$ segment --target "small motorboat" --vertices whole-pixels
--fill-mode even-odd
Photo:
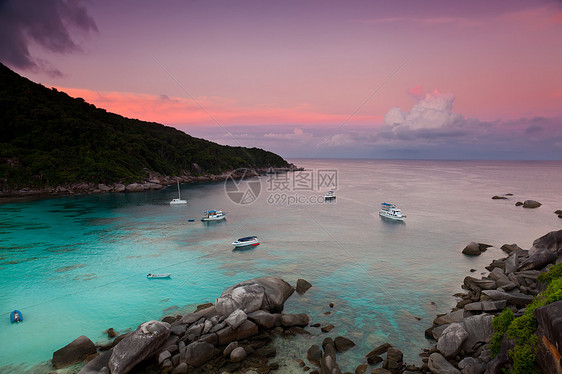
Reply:
[[[23,316],[21,312],[17,310],[14,310],[10,315],[10,319],[11,323],[16,323],[23,322]]]
[[[211,210],[209,211],[205,211],[201,219],[201,221],[215,221],[222,220],[226,218],[226,213],[219,210]]]
[[[394,220],[400,221],[404,221],[406,217],[406,215],[402,213],[400,209],[399,209],[393,204],[387,203],[385,202],[381,204],[381,208],[379,212],[379,215],[384,218],[388,218]]]
[[[256,246],[260,244],[259,239],[255,236],[248,236],[250,237],[246,237],[240,238],[232,243],[236,248],[251,246]]]
[[[147,276],[148,279],[167,279],[171,278],[172,273],[155,274],[149,273]]]
[[[336,199],[335,193],[333,190],[329,190],[324,197],[325,201],[328,201]]]

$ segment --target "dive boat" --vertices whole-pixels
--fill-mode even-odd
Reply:
[[[232,243],[235,247],[237,247],[256,246],[260,244],[259,239],[255,236],[248,236],[250,237],[246,237],[240,238]]]
[[[171,273],[155,274],[149,273],[147,276],[148,279],[162,279],[171,278]]]
[[[170,202],[169,204],[172,205],[178,205],[187,204],[187,201],[181,199],[181,195],[180,191],[179,180],[177,180],[178,196],[178,198],[173,198]]]
[[[222,220],[226,218],[226,213],[219,210],[211,210],[209,211],[205,211],[201,219],[201,221],[215,221]]]
[[[335,192],[333,190],[329,190],[331,191],[328,191],[324,197],[326,201],[332,200],[336,199]]]
[[[406,215],[402,213],[400,209],[399,209],[393,204],[387,203],[385,202],[381,204],[381,209],[379,210],[379,214],[381,217],[388,218],[393,220],[404,221],[406,217]]]
[[[11,323],[16,323],[23,322],[23,316],[21,312],[17,310],[14,310],[10,315],[10,319]]]

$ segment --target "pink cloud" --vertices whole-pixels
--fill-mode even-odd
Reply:
[[[189,125],[195,126],[200,125],[204,126],[217,123],[222,126],[239,125],[256,125],[279,124],[283,125],[298,124],[322,125],[331,124],[341,124],[348,120],[350,113],[323,113],[306,103],[291,107],[283,107],[262,103],[251,106],[242,106],[234,100],[217,97],[205,97],[195,100],[179,97],[169,97],[165,95],[155,95],[124,92],[100,92],[86,89],[64,88],[56,88],[74,97],[81,97],[86,101],[106,110],[126,117],[161,123],[178,127]],[[355,115],[352,123],[361,124],[370,124],[382,122],[382,115]]]
[[[422,97],[423,92],[423,88],[421,84],[420,84],[408,90],[408,93],[412,96],[416,98],[418,98]]]

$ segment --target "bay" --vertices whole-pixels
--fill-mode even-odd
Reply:
[[[327,335],[310,326],[311,335],[276,341],[279,352],[278,359],[288,372],[294,369],[294,358],[305,358],[306,348],[328,336],[346,335],[359,345],[337,358],[343,369],[352,372],[364,354],[386,341],[404,351],[406,362],[418,363],[421,349],[430,345],[423,333],[437,313],[447,313],[457,300],[451,295],[459,291],[464,276],[484,273],[491,260],[505,255],[498,247],[509,242],[529,249],[533,240],[562,226],[562,220],[552,212],[562,208],[559,187],[562,183],[562,162],[319,160],[290,160],[306,171],[260,176],[258,197],[248,205],[233,202],[233,188],[248,189],[244,183],[222,182],[181,185],[181,195],[188,200],[188,206],[171,206],[167,203],[178,194],[175,186],[151,192],[70,196],[0,205],[0,372],[38,372],[38,365],[52,357],[52,353],[82,334],[97,343],[107,340],[103,331],[111,327],[123,333],[148,320],[191,311],[198,304],[214,301],[229,285],[258,276],[278,276],[293,284],[302,277],[314,285],[305,295],[294,294],[285,305],[288,313],[308,313],[313,323],[332,324],[337,327]],[[405,223],[388,222],[377,215],[381,202],[395,203],[408,216]],[[234,251],[230,242],[247,235],[258,235],[263,244],[246,251]],[[471,240],[494,245],[480,257],[466,257],[460,252]],[[227,221],[206,224],[199,220],[203,210],[220,209],[227,211]],[[533,198],[544,204],[535,210],[516,207],[515,202]],[[23,311],[24,323],[10,324],[9,313],[15,309]],[[147,280],[147,273],[173,273],[170,280]],[[324,203],[323,196],[332,186],[337,197],[334,203]],[[492,200],[491,196],[511,193],[507,200]]]

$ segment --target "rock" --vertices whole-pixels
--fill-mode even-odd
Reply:
[[[537,208],[541,206],[542,205],[540,202],[533,200],[525,200],[523,203],[523,208]]]
[[[378,356],[387,352],[388,349],[392,347],[392,345],[388,343],[384,343],[384,344],[378,346],[364,356],[367,357],[367,358],[371,356]]]
[[[223,321],[232,328],[235,329],[239,327],[247,318],[246,312],[245,314],[243,310],[239,309],[238,309],[234,311]]]
[[[168,337],[170,333],[170,324],[153,320],[140,325],[134,333],[128,335],[114,347],[108,366],[112,374],[126,373],[137,364],[153,353]]]
[[[328,324],[328,325],[321,327],[321,331],[326,333],[327,332],[328,332],[334,329],[335,327],[334,325]]]
[[[471,352],[476,350],[480,346],[488,343],[494,331],[493,332],[492,324],[493,316],[488,314],[483,314],[465,318],[461,323],[468,335],[467,339],[464,342],[461,347],[465,352]]]
[[[444,315],[438,317],[434,319],[433,323],[436,325],[440,325],[449,324],[456,322],[460,322],[464,318],[464,314],[463,310],[457,310]]]
[[[130,183],[132,184],[128,184],[125,188],[126,191],[131,192],[140,192],[145,190],[144,186],[142,184],[134,183]]]
[[[218,315],[220,313],[216,310],[216,306],[211,306],[204,309],[198,310],[196,312],[192,313],[186,315],[181,318],[180,322],[189,325],[202,319],[203,318],[207,319]],[[226,316],[229,315],[228,313]]]
[[[509,254],[516,251],[521,250],[523,250],[516,244],[505,244],[501,246],[501,249],[505,252]]]
[[[439,339],[437,343],[437,348],[445,358],[450,358],[456,356],[465,340],[468,338],[468,333],[460,323],[452,323],[444,330]]]
[[[523,294],[518,292],[514,292],[510,293],[496,290],[485,290],[481,292],[493,300],[506,300],[508,305],[514,305],[518,307],[523,307],[529,304],[534,300],[533,296]]]
[[[479,244],[475,242],[470,242],[462,251],[462,253],[466,255],[475,256],[479,255],[483,252],[481,252]]]
[[[368,367],[368,364],[361,364],[357,366],[354,372],[356,374],[361,374],[365,373]]]
[[[211,344],[204,342],[196,341],[186,346],[185,351],[185,357],[187,364],[191,365],[195,367],[199,367],[210,360],[215,356],[219,354],[219,351]]]
[[[500,311],[504,309],[507,305],[507,300],[500,300],[498,301],[490,301],[476,302],[468,304],[464,306],[464,310],[469,311],[478,311],[489,312]]]
[[[546,248],[550,250],[550,251],[559,255],[562,254],[562,229],[557,231],[553,231],[537,239],[533,243],[533,248]]]
[[[225,349],[224,348],[223,355],[225,357],[229,357],[231,353],[235,348],[239,347],[239,343],[236,341],[232,341],[234,342],[229,343]]]
[[[350,348],[356,345],[353,341],[349,339],[344,337],[339,336],[334,339],[334,344],[337,352],[341,353],[346,351]]]
[[[186,324],[178,323],[179,324],[171,325],[171,327],[170,332],[175,335],[179,336],[183,336],[185,334],[187,327],[187,325]]]
[[[543,331],[544,335],[550,342],[553,345],[557,348],[558,352],[562,352],[562,300],[560,300],[536,309],[533,313]]]
[[[233,341],[238,340],[238,341],[246,339],[249,337],[257,334],[259,329],[257,325],[249,320],[245,320],[237,329],[233,329],[228,326],[221,330],[216,333],[218,337],[218,345],[222,346],[226,345]]]
[[[309,282],[303,279],[298,279],[297,281],[296,290],[298,294],[304,294],[307,290],[311,288],[312,286]]]
[[[58,350],[53,353],[52,364],[58,369],[66,367],[75,363],[81,362],[89,356],[97,352],[95,345],[88,337],[82,335],[64,347]]]
[[[230,360],[233,362],[239,362],[243,360],[247,357],[247,354],[243,347],[237,347],[231,352],[230,356]]]
[[[115,332],[113,328],[109,328],[106,332],[109,338],[113,338],[117,336],[118,334],[119,333]]]
[[[285,327],[298,326],[307,326],[310,320],[309,321],[309,316],[306,314],[282,314],[280,318],[281,325]]]
[[[515,206],[522,206],[523,204],[524,203],[519,201],[517,202],[516,202]]]
[[[477,279],[473,277],[467,276],[464,280],[463,282],[465,286],[469,289],[476,291],[481,289],[486,290],[496,289],[498,287],[497,286],[496,282],[492,279],[487,278]]]
[[[519,266],[519,257],[515,251],[514,253],[513,253],[509,256],[505,262],[505,274],[508,274],[513,273],[517,271]]]
[[[527,259],[523,260],[519,266],[519,271],[530,270],[537,270],[542,268],[548,264],[556,262],[556,254],[552,252],[547,248],[542,247],[536,249],[533,254],[528,257]]]
[[[386,359],[383,363],[383,368],[387,369],[394,373],[394,372],[398,372],[403,366],[403,355],[401,351],[392,347],[390,347],[387,352],[387,357]]]
[[[439,353],[433,353],[429,356],[428,365],[432,373],[437,374],[460,374],[462,373],[451,364]]]
[[[112,350],[108,350],[85,364],[85,365],[77,374],[96,374],[100,373],[103,368],[107,368],[111,355],[113,351]]]
[[[280,317],[280,315],[275,315],[262,310],[258,310],[249,314],[248,315],[248,319],[254,322],[260,327],[268,329],[272,328],[276,325],[277,321]]]
[[[508,199],[508,198],[504,196],[500,196],[496,195],[491,198],[494,200],[504,200]]]
[[[482,374],[486,368],[484,364],[477,359],[473,357],[465,357],[460,361],[458,365],[460,369],[461,369],[463,374]]]
[[[215,305],[218,312],[225,316],[230,315],[235,309],[241,309],[248,314],[260,309],[272,312],[278,312],[282,311],[286,299],[294,292],[294,288],[286,282],[279,278],[267,277],[257,278],[242,282],[230,287],[216,300]]]
[[[312,364],[317,367],[320,367],[320,363],[322,359],[322,351],[319,346],[315,344],[310,347],[307,351],[307,360]]]
[[[164,351],[160,353],[158,357],[158,361],[159,365],[163,365],[162,364],[166,359],[170,359],[171,358],[171,354],[168,350],[164,350]]]
[[[188,367],[187,363],[183,362],[181,362],[173,369],[172,374],[187,374],[188,372]]]

